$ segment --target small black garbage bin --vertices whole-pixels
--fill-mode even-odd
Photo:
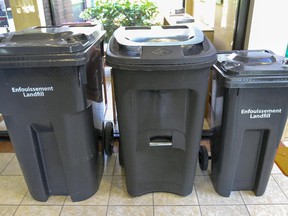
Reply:
[[[282,134],[287,117],[288,99],[288,69],[282,67],[281,62],[278,57],[269,51],[263,50],[250,50],[246,51],[235,51],[228,53],[218,55],[218,62],[214,65],[212,87],[212,98],[211,102],[212,112],[211,116],[214,134],[212,138],[211,150],[212,164],[212,172],[211,179],[215,189],[219,194],[226,197],[230,195],[231,191],[238,190],[253,190],[256,196],[261,196],[265,192],[270,175],[278,145]]]
[[[103,40],[105,33],[100,26],[74,27],[61,26],[59,27],[42,27],[29,29],[19,32],[12,32],[0,36],[0,111],[3,115],[13,145],[29,190],[33,198],[39,201],[46,201],[50,195],[70,195],[73,202],[83,200],[93,195],[98,189],[102,174],[103,159],[102,154],[98,152],[98,146],[93,125],[92,108],[87,98],[94,100],[100,97],[96,87],[94,93],[89,87],[87,91],[87,74],[98,73],[103,64],[98,65],[103,56]],[[96,80],[92,80],[91,87]]]
[[[210,67],[216,62],[216,49],[198,28],[183,26],[153,26],[151,27],[122,27],[115,31],[108,45],[107,52],[107,64],[112,66],[112,75],[114,82],[121,146],[120,151],[123,158],[128,193],[133,196],[137,196],[154,191],[161,191],[174,193],[185,196],[192,192],[194,178],[201,137]]]

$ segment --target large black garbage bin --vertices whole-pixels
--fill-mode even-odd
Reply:
[[[98,153],[98,145],[94,131],[91,105],[86,98],[95,99],[100,97],[96,89],[92,93],[91,88],[87,91],[87,74],[98,73],[102,64],[97,66],[103,55],[103,38],[105,33],[100,26],[78,27],[60,26],[62,27],[42,27],[30,29],[19,32],[14,32],[1,35],[0,42],[0,111],[3,115],[13,145],[29,190],[33,198],[39,201],[46,201],[50,195],[70,195],[73,202],[83,200],[93,195],[98,189],[102,174],[102,152]]]
[[[194,177],[201,137],[210,67],[216,62],[216,50],[209,40],[196,28],[184,26],[155,26],[151,27],[122,27],[115,31],[114,35],[110,40],[107,51],[107,63],[112,66],[112,75],[114,82],[121,145],[120,148],[123,158],[128,193],[133,196],[137,196],[154,191],[170,192],[185,196],[192,192]]]
[[[212,139],[212,172],[211,179],[215,189],[221,196],[229,196],[232,190],[253,190],[256,196],[261,196],[265,192],[273,164],[276,152],[284,127],[287,118],[288,98],[288,69],[283,68],[279,59],[272,52],[263,50],[251,50],[247,51],[236,51],[218,55],[218,61],[213,70],[212,99],[212,122],[214,135]]]

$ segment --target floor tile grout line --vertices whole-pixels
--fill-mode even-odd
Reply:
[[[199,207],[199,204],[184,204],[186,205],[178,204],[172,204],[174,205],[170,204],[165,205],[163,204],[157,204],[159,205],[155,205],[155,207],[161,207],[165,206],[174,207],[186,207],[184,206],[189,207]],[[148,206],[152,206],[150,205],[145,205]],[[142,206],[144,206],[143,204]]]
[[[23,197],[18,205],[18,206],[13,215],[14,216],[20,207],[27,194],[29,193],[28,188],[27,190]]]
[[[240,189],[239,191],[238,191],[243,203],[245,206],[246,208],[246,204],[247,204],[245,200],[241,191]]]
[[[195,191],[195,193],[197,200],[199,211],[200,211],[200,215],[204,215],[202,213],[202,211],[199,198],[198,195],[197,189],[195,183],[195,176],[194,179],[193,187]]]
[[[230,203],[225,204],[227,203],[216,203],[214,204],[202,204],[199,206],[224,206],[222,207],[231,206],[244,206],[245,204],[241,203],[243,204],[236,203],[228,204]],[[246,204],[248,205],[267,205],[265,204]],[[287,205],[288,205],[288,204],[284,204]],[[196,206],[195,204],[194,206]]]
[[[66,200],[66,198],[61,207],[60,213],[59,211],[59,216],[61,216],[62,212],[64,208],[64,204]]]
[[[202,208],[203,205],[200,204],[200,200],[198,196],[198,192],[196,192],[196,187],[195,187],[195,191],[197,199],[198,205],[197,206],[199,207],[200,215],[202,216],[203,215]],[[195,186],[195,184],[193,185]]]
[[[154,206],[150,204],[144,205],[146,204],[120,204],[122,205],[118,204],[112,204],[114,205],[109,205],[109,207],[131,207],[129,206],[134,207],[142,207],[140,206],[145,207],[149,207],[150,205],[150,207]],[[156,206],[158,206],[157,204]]]
[[[20,176],[24,177],[22,173],[22,175],[14,175],[16,174],[12,175],[2,174],[0,176],[1,176],[5,177],[3,176],[11,177],[22,177]]]
[[[117,162],[118,156],[117,154],[115,160],[114,164],[113,171],[112,175],[113,174],[111,178],[110,188],[109,192],[108,201],[106,207],[106,216],[108,216],[108,213],[110,204],[110,200],[112,189],[114,177],[116,164]]]
[[[152,195],[152,199],[153,211],[153,216],[155,216],[155,202],[154,195],[155,193],[153,191]]]
[[[29,192],[28,188],[27,190],[20,202],[19,205],[22,205],[23,202],[26,196],[27,196]]]
[[[245,204],[248,206],[288,206],[288,203],[252,203],[250,204]]]
[[[63,201],[63,206],[66,206],[66,202],[68,198],[68,194],[65,198],[64,203]]]
[[[63,206],[66,207],[105,207],[108,205],[106,204],[99,204],[101,205],[93,204],[78,204],[80,205],[72,204],[67,204]],[[62,206],[60,205],[42,205],[45,206]],[[41,205],[36,205],[39,206]]]
[[[15,153],[11,153],[14,154],[6,165],[3,169],[0,174],[1,177],[2,175],[2,174],[4,171],[9,165],[12,161],[15,156],[16,158],[16,154]],[[7,176],[5,175],[4,175],[2,176]]]
[[[115,160],[113,170],[112,177],[115,176],[115,173],[117,162],[119,155],[115,153],[113,153],[117,156],[115,156]]]
[[[281,175],[281,173],[277,174],[272,174],[270,175],[278,186],[288,201],[288,195],[286,195],[286,194],[280,185],[277,181],[275,177],[273,176],[276,175]]]
[[[239,191],[240,196],[248,213],[249,215],[250,216],[251,216],[251,214],[248,208],[247,203],[246,203],[242,193],[243,192]]]
[[[60,207],[64,205],[62,204],[22,204],[19,206],[47,206],[45,207],[54,206],[59,206]],[[76,205],[66,205],[69,206],[78,206]]]
[[[14,213],[13,212],[13,216],[15,216],[15,215],[18,210],[20,206],[21,205],[18,205]]]
[[[0,204],[0,207],[3,206],[1,207],[6,206],[18,206],[20,204]]]

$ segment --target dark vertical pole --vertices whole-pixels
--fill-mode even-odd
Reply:
[[[235,24],[235,28],[234,32],[232,49],[235,50],[240,50],[244,49],[245,38],[247,25],[248,17],[249,12],[250,0],[239,0],[236,14]]]
[[[55,14],[54,5],[53,0],[48,0],[49,4],[49,7],[51,16],[51,20],[52,26],[55,26],[56,25]]]

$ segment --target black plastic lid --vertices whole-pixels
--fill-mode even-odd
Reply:
[[[42,66],[57,65],[81,64],[86,61],[84,53],[91,45],[103,40],[105,33],[100,25],[91,25],[82,27],[80,26],[74,26],[62,25],[64,26],[40,27],[36,27],[17,32],[11,32],[0,35],[0,67],[20,67],[25,65],[26,67],[35,66]]]
[[[224,78],[225,80],[225,87],[230,88],[246,88],[250,87],[254,88],[261,87],[288,87],[288,68],[284,68],[282,65],[282,57],[276,55],[272,52],[267,50],[241,50],[222,54],[218,54],[218,60],[215,66]]]
[[[169,68],[174,65],[188,67],[204,67],[208,65],[211,65],[216,62],[216,50],[209,40],[205,37],[202,31],[195,27],[189,26],[153,26],[149,27],[119,27],[114,33],[109,42],[107,50],[107,63],[113,67],[118,68],[140,69],[156,69],[157,66]],[[175,69],[173,66],[171,69]]]

